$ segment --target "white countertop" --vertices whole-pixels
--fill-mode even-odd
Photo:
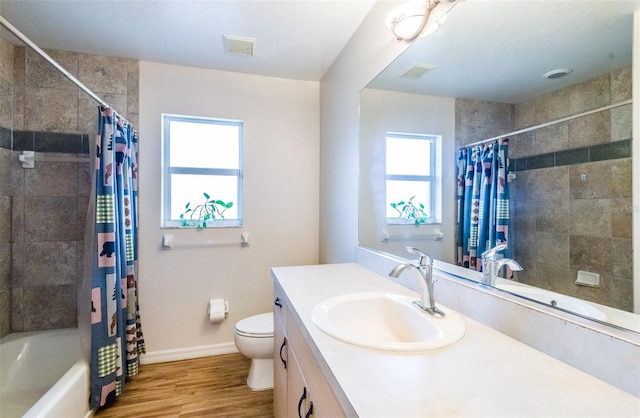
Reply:
[[[334,387],[338,384],[359,417],[631,417],[640,417],[640,399],[475,321],[465,316],[466,334],[458,343],[442,349],[415,353],[396,353],[366,349],[340,342],[325,334],[312,323],[311,314],[313,307],[325,298],[348,293],[378,291],[417,296],[417,294],[356,264],[334,264],[326,265],[272,268],[274,275],[284,290],[297,316],[296,322],[304,324],[312,351],[320,353],[336,380],[328,382]]]

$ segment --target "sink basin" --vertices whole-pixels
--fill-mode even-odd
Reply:
[[[461,317],[450,310],[437,306],[446,314],[446,318],[438,319],[422,311],[412,303],[417,298],[394,294],[393,293],[356,293],[343,295],[327,299],[315,306],[312,313],[312,320],[322,331],[334,338],[353,345],[373,349],[395,351],[417,351],[441,348],[454,343],[463,337],[465,330],[465,325]]]
[[[569,311],[592,318],[600,320],[606,320],[607,316],[605,313],[592,304],[579,299],[567,296],[546,290],[528,286],[504,283],[496,283],[496,288],[533,300],[554,306]]]

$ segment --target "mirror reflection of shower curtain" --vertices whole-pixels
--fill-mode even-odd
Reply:
[[[509,170],[508,147],[508,139],[504,138],[482,145],[467,148],[463,148],[458,151],[457,165],[457,250],[456,261],[458,265],[479,271],[483,268],[479,257],[483,252],[500,244],[506,244],[508,248],[500,253],[505,257],[511,257],[511,247],[509,243],[510,218],[509,186],[507,181]]]
[[[138,374],[139,354],[145,351],[144,342],[140,322],[137,295],[137,245],[138,239],[137,194],[138,144],[137,131],[111,108],[99,109],[98,133],[95,146],[95,192],[92,196],[95,200],[93,245],[90,254],[93,261],[91,292],[91,392],[90,405],[92,409],[110,404],[124,389],[126,377]]]

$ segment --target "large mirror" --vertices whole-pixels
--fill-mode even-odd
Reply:
[[[640,332],[640,315],[634,314],[632,236],[632,162],[631,158],[633,13],[640,8],[640,1],[589,0],[585,1],[514,1],[468,0],[458,3],[436,33],[416,41],[368,85],[360,94],[360,150],[359,245],[407,258],[406,245],[421,248],[439,260],[456,265],[456,156],[460,148],[507,134],[509,142],[510,242],[513,257],[525,268],[506,285],[501,281],[498,286],[533,300],[543,302],[628,329]],[[389,133],[434,135],[437,139],[435,168],[427,180],[437,195],[428,222],[393,222],[388,219],[386,146]]]

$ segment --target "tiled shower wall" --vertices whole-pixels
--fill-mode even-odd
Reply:
[[[631,104],[511,137],[509,150],[512,170],[517,176],[510,184],[512,207],[512,236],[514,257],[525,269],[517,274],[517,279],[525,283],[625,310],[632,310],[632,296],[631,115]],[[456,139],[458,144],[466,144],[526,127],[540,124],[626,100],[631,98],[631,70],[630,66],[516,105],[482,102],[461,99],[456,101]],[[579,269],[600,274],[601,283],[598,289],[575,285]]]
[[[11,300],[11,205],[10,177],[10,156],[12,116],[13,90],[13,57],[14,47],[0,37],[0,338],[10,332]]]
[[[83,269],[83,244],[86,214],[90,191],[89,150],[96,124],[97,104],[33,51],[24,47],[10,47],[13,51],[12,77],[13,101],[10,118],[1,118],[4,135],[13,128],[13,140],[2,142],[0,152],[2,177],[9,184],[1,184],[0,251],[5,242],[10,242],[10,270],[7,280],[3,274],[0,292],[1,335],[10,331],[28,331],[77,326],[77,289]],[[138,118],[138,84],[139,66],[137,61],[109,57],[48,50],[48,54],[136,126]],[[37,156],[71,159],[76,161],[36,161],[34,169],[23,169],[17,159],[23,150],[35,150]],[[5,294],[7,285],[10,289],[9,298]]]

